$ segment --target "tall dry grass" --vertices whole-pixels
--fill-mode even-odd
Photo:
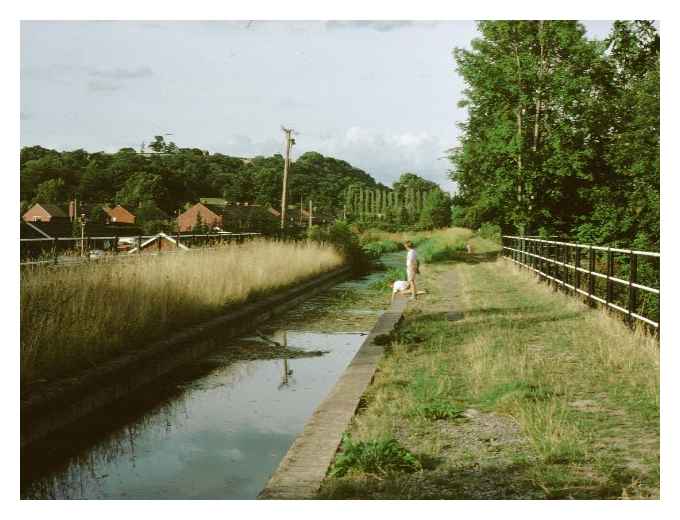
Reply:
[[[340,266],[343,260],[333,247],[310,243],[290,243],[262,240],[257,240],[241,245],[227,245],[214,249],[193,251],[189,253],[129,258],[124,262],[93,264],[54,270],[43,268],[21,272],[21,379],[23,384],[70,374],[124,351],[140,347],[172,330],[215,316],[229,306],[292,284]]]

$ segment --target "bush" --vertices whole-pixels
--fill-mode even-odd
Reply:
[[[450,242],[440,237],[436,237],[423,241],[418,247],[418,257],[425,263],[433,263],[445,261],[455,258],[457,254],[466,250],[466,246],[464,241],[459,239]]]
[[[418,459],[409,451],[400,445],[396,439],[390,438],[353,442],[349,433],[343,436],[341,452],[337,455],[334,466],[330,473],[330,477],[341,477],[352,471],[381,476],[396,472],[415,472],[422,468]]]
[[[382,240],[378,241],[372,242],[363,245],[363,248],[366,253],[373,258],[378,258],[386,253],[395,252],[403,249],[403,245],[393,240]]]
[[[348,223],[343,221],[337,221],[333,224],[326,227],[313,226],[308,233],[308,238],[319,243],[333,245],[343,257],[345,261],[351,265],[354,271],[358,273],[370,270],[373,266],[372,258],[365,252],[360,243],[358,235],[354,232]]]
[[[391,268],[385,273],[381,279],[375,281],[370,284],[369,288],[375,290],[380,290],[391,289],[393,281],[398,280],[407,280],[405,268]]]
[[[499,225],[487,222],[483,222],[477,233],[481,237],[487,239],[500,244],[501,242],[501,229]]]

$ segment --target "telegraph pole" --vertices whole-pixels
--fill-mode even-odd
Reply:
[[[281,229],[284,229],[286,220],[287,198],[287,179],[290,166],[290,153],[291,147],[295,144],[295,140],[291,136],[293,129],[288,129],[282,126],[282,130],[284,131],[286,138],[286,149],[284,165],[284,169],[281,208]]]

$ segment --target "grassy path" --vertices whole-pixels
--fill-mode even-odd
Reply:
[[[480,254],[461,257],[461,261],[424,266],[421,284],[428,294],[410,306],[397,339],[392,343],[350,429],[352,442],[346,444],[320,493],[320,498],[437,498],[460,499],[545,498],[658,498],[659,489],[659,367],[658,344],[652,339],[631,332],[618,321],[537,283],[533,277],[475,248]]]

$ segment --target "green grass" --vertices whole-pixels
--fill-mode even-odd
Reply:
[[[341,477],[349,473],[356,472],[383,477],[396,472],[413,472],[421,469],[421,464],[413,454],[399,444],[397,440],[393,438],[372,439],[367,441],[353,441],[350,435],[344,435],[341,447],[341,451],[337,456],[333,467],[330,472],[331,477]]]
[[[358,470],[344,476],[329,477],[322,486],[320,498],[581,498],[659,498],[659,344],[652,338],[630,331],[620,321],[536,282],[534,277],[484,253],[495,251],[489,240],[473,237],[469,242],[488,251],[475,250],[479,261],[433,263],[418,281],[428,295],[409,306],[404,323],[389,345],[374,380],[364,396],[364,403],[348,431],[359,441],[392,437],[422,462],[422,470],[415,473],[396,473],[379,478]],[[452,308],[461,314],[460,318],[449,320]]]

